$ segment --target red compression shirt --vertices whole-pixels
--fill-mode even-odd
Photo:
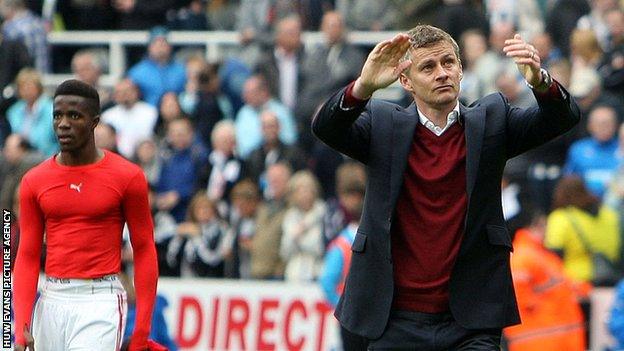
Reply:
[[[105,151],[104,157],[96,163],[83,166],[64,166],[57,163],[55,157],[50,158],[28,172],[21,181],[20,196],[20,241],[14,274],[16,343],[24,344],[23,327],[29,325],[37,288],[41,249],[45,231],[47,247],[45,271],[48,276],[64,278],[95,278],[120,272],[122,233],[124,222],[128,223],[134,256],[137,311],[136,326],[132,339],[132,346],[146,347],[149,333],[158,275],[156,253],[153,237],[153,227],[147,194],[147,182],[141,169],[118,155]]]

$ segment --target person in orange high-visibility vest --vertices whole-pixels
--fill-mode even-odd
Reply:
[[[319,278],[319,282],[324,293],[328,303],[335,307],[344,289],[351,262],[351,248],[357,231],[362,210],[365,188],[363,182],[356,180],[349,180],[339,185],[339,198],[342,205],[347,211],[352,220],[348,224],[328,245],[326,254],[324,258],[324,265],[322,274]],[[341,326],[341,337],[344,351],[366,351],[369,341],[365,338],[350,332]]]
[[[565,276],[563,264],[558,256],[544,247],[543,242],[546,224],[545,216],[535,214],[532,219],[530,226],[517,231],[513,242],[514,252],[511,258],[511,264],[514,287],[516,291],[522,324],[504,329],[504,335],[507,341],[509,351],[533,351],[537,350],[560,351],[584,351],[586,341],[582,310],[579,306],[577,289],[581,288]]]

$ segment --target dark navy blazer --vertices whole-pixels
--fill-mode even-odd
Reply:
[[[564,88],[559,88],[562,97],[536,94],[539,105],[528,109],[513,108],[502,94],[492,94],[478,100],[469,107],[460,105],[460,120],[464,128],[466,143],[466,167],[468,207],[465,219],[465,231],[458,256],[450,277],[450,311],[460,325],[468,329],[501,328],[520,322],[512,281],[509,258],[512,249],[511,238],[504,221],[501,202],[501,178],[507,160],[558,136],[573,127],[580,119],[579,108]],[[336,316],[347,330],[375,340],[381,336],[387,324],[391,308],[394,288],[390,233],[396,203],[402,184],[410,147],[419,118],[414,103],[405,109],[394,104],[372,99],[363,107],[346,110],[339,107],[346,89],[342,89],[328,100],[313,119],[312,128],[315,135],[331,147],[367,165],[368,176],[363,214],[352,248],[352,261],[344,292],[337,307]]]

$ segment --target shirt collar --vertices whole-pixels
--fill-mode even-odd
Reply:
[[[439,136],[443,132],[449,128],[453,123],[457,122],[460,114],[459,105],[459,100],[455,106],[453,110],[447,115],[447,122],[444,128],[437,126],[417,108],[420,123],[432,131]]]

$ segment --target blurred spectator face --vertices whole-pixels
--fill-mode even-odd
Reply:
[[[117,145],[116,136],[114,129],[110,126],[104,123],[99,123],[96,127],[94,131],[95,139],[95,143],[98,148],[109,150],[115,150]]]
[[[255,76],[251,76],[244,84],[243,89],[243,99],[245,103],[256,109],[259,108],[267,102],[270,98],[270,94],[268,90],[262,83],[261,78]]]
[[[188,148],[192,145],[193,135],[192,127],[190,121],[186,119],[177,119],[170,122],[167,128],[167,138],[172,147],[176,150],[184,150]]]
[[[277,24],[276,35],[275,41],[277,46],[281,48],[287,52],[293,52],[299,48],[301,44],[301,24],[299,20],[295,17],[287,17],[282,20]]]
[[[171,54],[172,49],[166,38],[163,36],[158,36],[153,39],[149,44],[148,51],[149,57],[153,60],[157,62],[165,62],[169,61]]]
[[[602,55],[602,51],[594,31],[590,29],[575,29],[571,35],[570,44],[571,52],[572,56],[582,59],[585,63],[590,62],[596,57]]]
[[[511,101],[515,101],[518,97],[520,92],[520,88],[519,83],[516,79],[516,77],[511,74],[507,73],[502,73],[504,74],[499,75],[496,81],[496,85],[498,89],[504,95]]]
[[[293,176],[290,180],[289,185],[290,201],[292,205],[303,211],[309,211],[313,207],[315,202],[318,197],[319,189],[320,187],[314,175],[309,171],[299,171],[293,175]]]
[[[603,13],[618,6],[617,0],[592,0],[591,3],[592,8],[602,13]]]
[[[552,41],[550,35],[547,33],[541,33],[537,34],[533,37],[532,44],[538,51],[540,57],[543,63],[548,57],[552,49]]]
[[[349,214],[359,219],[361,215],[363,205],[364,201],[364,194],[360,192],[356,191],[346,191],[348,192],[343,192],[339,194],[339,201],[343,207],[347,210]]]
[[[290,171],[288,167],[283,164],[278,163],[270,166],[267,170],[267,178],[269,197],[273,199],[279,200],[283,199],[287,192],[288,188],[288,184],[290,177]]]
[[[18,134],[10,134],[5,141],[4,149],[3,147],[2,152],[6,160],[10,164],[16,164],[23,158],[27,151],[22,148],[20,144],[22,143],[23,137]]]
[[[279,121],[277,117],[273,111],[265,110],[260,116],[262,132],[263,137],[266,144],[272,145],[278,142],[280,128]]]
[[[160,105],[160,113],[163,120],[167,121],[171,121],[178,118],[182,116],[182,111],[177,98],[176,93],[170,92],[164,95],[161,100]]]
[[[490,44],[495,52],[502,53],[502,50],[504,47],[505,40],[508,39],[513,38],[514,33],[514,29],[511,23],[502,22],[498,22],[492,26],[490,36]]]
[[[331,11],[326,13],[323,17],[321,25],[321,29],[325,36],[328,43],[331,45],[341,42],[343,38],[344,32],[344,25],[342,16],[337,12]]]
[[[460,41],[462,46],[462,54],[466,62],[463,63],[468,66],[469,66],[475,63],[487,50],[487,41],[485,37],[482,33],[475,31],[466,31],[461,37]]]
[[[72,72],[75,74],[76,78],[84,82],[93,86],[97,86],[101,72],[100,67],[98,67],[96,59],[93,54],[87,53],[81,53],[83,54],[78,54],[73,57],[71,67],[72,65]]]
[[[134,83],[129,79],[124,79],[116,84],[114,91],[114,99],[117,104],[125,106],[127,108],[131,108],[139,99],[139,93],[138,89]]]
[[[616,133],[617,125],[617,118],[615,110],[613,108],[604,106],[596,108],[590,113],[588,124],[588,130],[593,138],[600,142],[606,142],[612,139]]]
[[[35,70],[31,68],[25,68],[20,71],[17,76],[15,80],[17,87],[18,95],[30,105],[34,104],[43,92],[43,88],[40,74]]]
[[[216,212],[213,203],[209,200],[207,196],[203,196],[197,199],[197,202],[194,203],[193,210],[193,216],[195,220],[199,223],[208,223],[216,218]]]
[[[220,125],[216,125],[212,133],[211,138],[211,142],[214,150],[219,151],[227,156],[233,155],[236,144],[235,129],[231,124],[222,124]]]
[[[146,164],[152,162],[155,158],[157,154],[157,147],[154,141],[150,140],[145,140],[138,145],[136,151],[136,155],[138,162],[142,164]]]
[[[206,63],[202,57],[197,56],[193,56],[187,60],[186,65],[186,70],[187,82],[191,83],[196,85],[197,83],[200,72],[206,67]]]
[[[239,182],[233,188],[230,196],[233,205],[237,210],[239,215],[244,218],[248,218],[253,217],[255,213],[260,200],[257,186],[252,180],[247,179]]]
[[[618,9],[614,10],[608,12],[606,16],[605,21],[609,29],[610,35],[611,33],[612,40],[618,43],[622,41],[624,36],[624,12]]]

